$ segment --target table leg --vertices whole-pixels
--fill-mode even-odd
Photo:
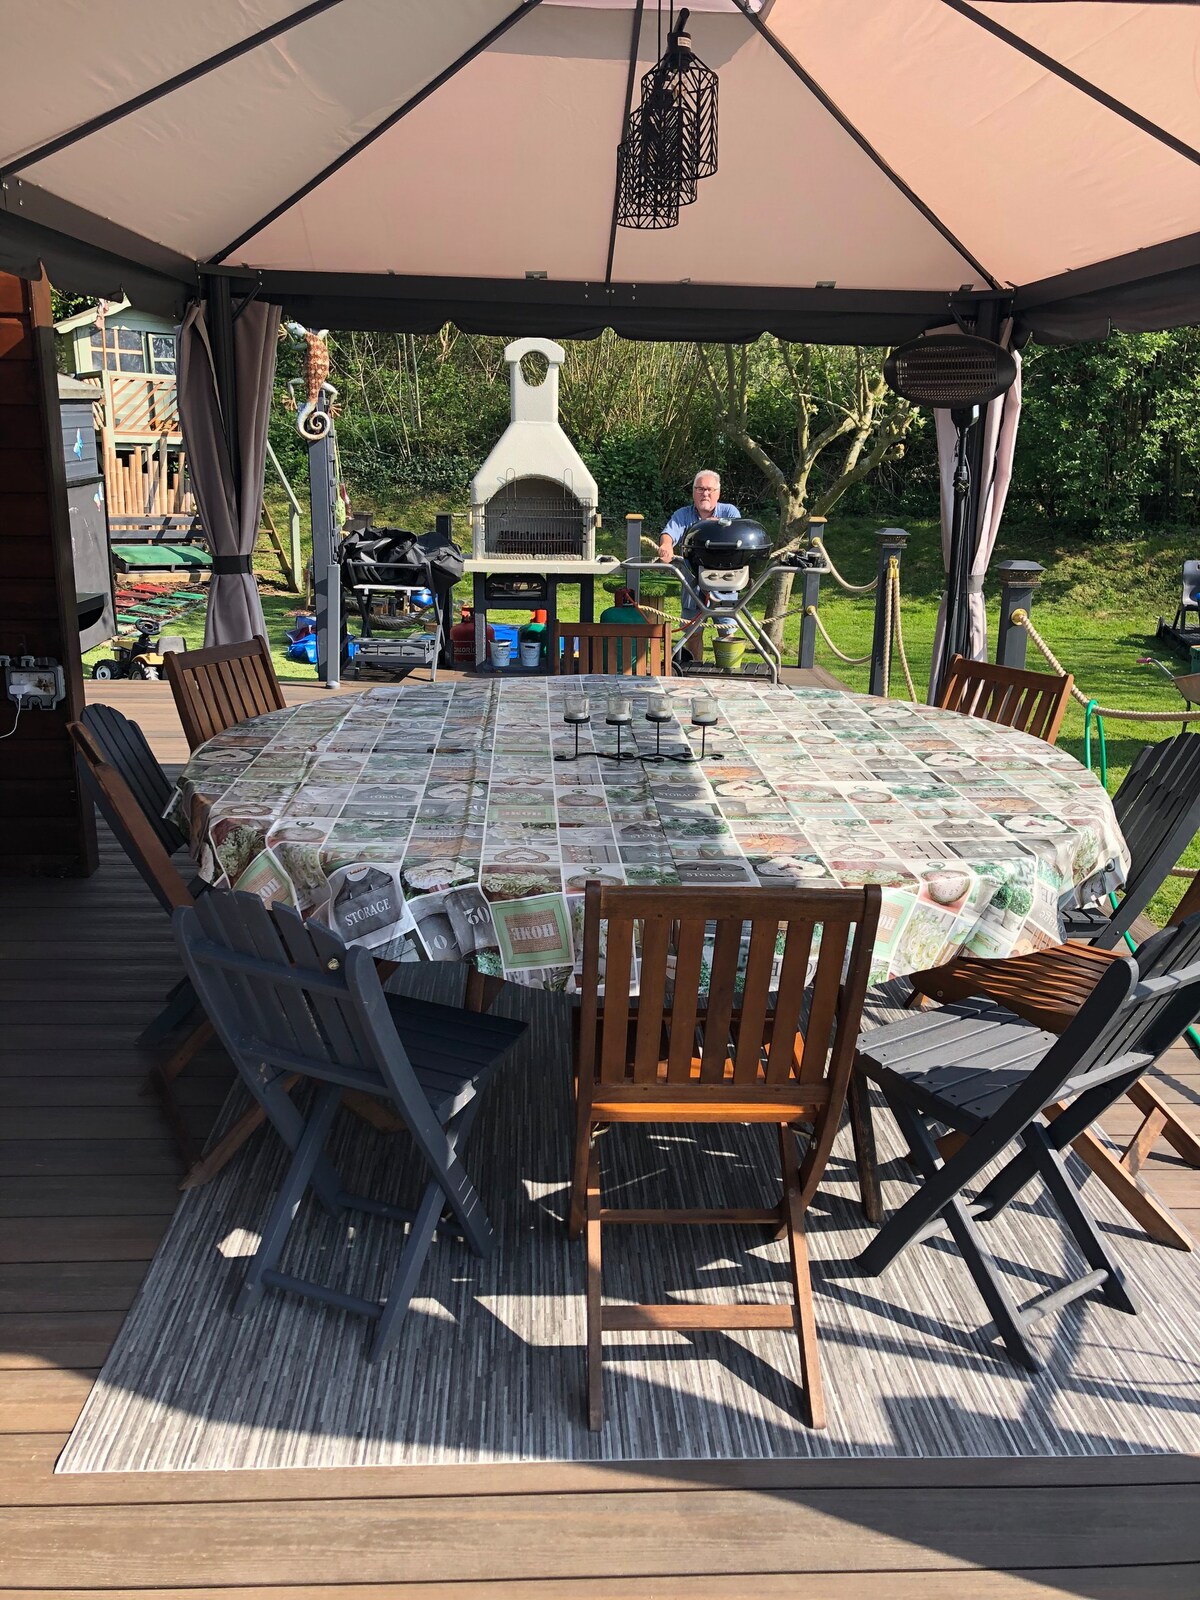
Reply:
[[[475,635],[474,643],[476,671],[486,659],[486,602],[485,579],[482,573],[477,572],[473,576],[473,587],[472,591]]]

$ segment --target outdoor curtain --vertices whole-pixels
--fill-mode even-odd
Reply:
[[[205,646],[240,643],[267,634],[252,563],[262,503],[268,421],[273,392],[280,307],[254,300],[242,310],[234,324],[234,359],[241,475],[240,495],[234,477],[224,430],[204,303],[193,304],[185,315],[178,340],[178,402],[191,484],[213,557],[205,632]]]
[[[1018,374],[1007,392],[988,404],[983,419],[982,486],[978,500],[968,584],[969,637],[968,656],[981,661],[988,655],[987,617],[983,586],[998,534],[1011,479],[1021,405],[1022,378],[1020,353],[1012,351]],[[949,571],[953,502],[953,477],[957,436],[949,410],[937,409],[935,415],[941,495],[941,538],[944,569]],[[934,640],[929,692],[931,702],[938,686],[944,642],[946,597],[944,593],[939,605]],[[1007,346],[1011,333],[1011,322],[1005,328],[999,341]]]

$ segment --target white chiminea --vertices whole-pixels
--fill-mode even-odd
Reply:
[[[612,558],[595,559],[598,487],[558,420],[559,370],[566,356],[562,347],[546,339],[524,338],[507,345],[504,353],[510,372],[511,421],[471,482],[472,557],[468,570],[520,569],[532,573],[579,574],[611,570]],[[546,359],[547,373],[540,384],[529,384],[521,369],[522,358],[537,353]]]

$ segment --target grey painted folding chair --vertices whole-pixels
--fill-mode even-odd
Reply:
[[[1067,939],[1087,939],[1103,948],[1114,948],[1149,904],[1200,829],[1200,733],[1183,732],[1142,749],[1113,798],[1114,811],[1131,855],[1131,868],[1115,910],[1106,903],[1067,912],[1063,920]]]
[[[501,1060],[526,1029],[524,1023],[384,994],[376,965],[365,948],[344,945],[334,934],[281,907],[270,913],[254,895],[214,890],[172,919],[192,984],[248,1088],[293,1154],[235,1306],[236,1315],[250,1310],[269,1286],[379,1319],[369,1358],[378,1359],[394,1342],[443,1216],[478,1255],[488,1255],[495,1241],[491,1225],[459,1155],[481,1106],[483,1090]],[[384,1301],[368,1300],[280,1270],[279,1262],[308,1188],[331,1215],[360,1211],[411,1224]],[[345,1191],[324,1150],[345,1090],[381,1101],[398,1113],[429,1176],[415,1211]],[[296,1075],[315,1085],[306,1116],[290,1098],[283,1085]]]
[[[1137,1307],[1082,1198],[1064,1156],[1071,1142],[1136,1082],[1200,1011],[1200,920],[1199,916],[1153,937],[1133,956],[1113,960],[1064,1032],[1056,1037],[987,1001],[971,1000],[912,1016],[862,1038],[854,1073],[879,1085],[907,1144],[922,1186],[890,1218],[858,1260],[865,1273],[879,1275],[903,1249],[948,1227],[1014,1361],[1034,1371],[1042,1364],[1028,1334],[1035,1319],[1095,1290],[1113,1308],[1133,1313]],[[1040,1178],[1068,1233],[1089,1266],[1086,1274],[1017,1306],[984,1243],[978,1224],[994,1218],[1035,1176]],[[854,1122],[865,1208],[869,1210],[866,1183],[874,1181],[873,1160],[862,1144],[863,1126]],[[970,1201],[963,1196],[990,1164],[1011,1149],[1009,1159]],[[943,1161],[935,1137],[942,1127],[965,1136],[955,1152]],[[1064,1107],[1051,1121],[1045,1113],[1060,1103]]]

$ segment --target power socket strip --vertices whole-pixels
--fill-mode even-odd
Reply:
[[[15,659],[0,656],[0,666],[4,671],[5,696],[20,708],[51,710],[65,698],[65,678],[62,666],[51,659],[23,656]]]

